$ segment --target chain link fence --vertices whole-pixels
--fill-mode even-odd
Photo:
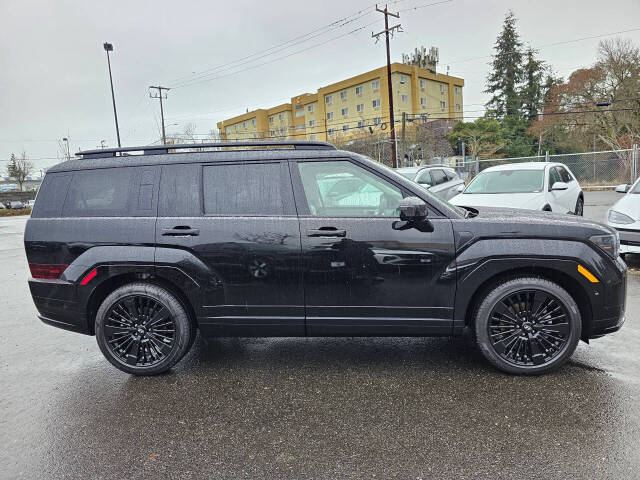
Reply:
[[[473,161],[463,161],[459,156],[446,159],[438,159],[435,163],[445,163],[454,167],[463,178],[471,178],[483,170],[490,167],[507,164],[531,162],[556,162],[561,163],[569,167],[583,188],[609,188],[626,183],[632,183],[638,176],[638,147],[634,145],[633,149],[581,153],[524,157],[492,159]]]

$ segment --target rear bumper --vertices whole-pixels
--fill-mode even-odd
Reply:
[[[76,300],[76,287],[73,283],[55,280],[41,280],[29,279],[29,286],[35,306],[39,314],[38,318],[46,324],[57,327],[86,334],[91,334],[87,325],[86,310],[80,307]]]

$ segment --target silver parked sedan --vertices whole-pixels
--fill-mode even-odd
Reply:
[[[405,177],[417,183],[445,200],[449,200],[459,193],[458,187],[464,184],[464,181],[451,167],[439,165],[432,165],[428,166],[410,167],[398,168],[396,171]]]

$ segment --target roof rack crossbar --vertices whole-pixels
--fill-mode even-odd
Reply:
[[[153,155],[166,154],[170,152],[177,152],[178,150],[193,149],[228,148],[235,148],[240,149],[245,148],[249,149],[255,147],[291,147],[296,150],[336,150],[335,146],[325,142],[301,141],[279,141],[275,142],[271,141],[251,141],[249,142],[219,142],[209,143],[148,146],[113,148],[91,150],[79,152],[75,155],[83,159],[102,158],[108,158],[118,156],[124,156],[131,152],[142,152],[143,155]]]

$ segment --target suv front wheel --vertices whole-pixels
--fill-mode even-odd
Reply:
[[[195,334],[195,329],[182,304],[172,293],[159,286],[145,283],[133,283],[118,288],[105,298],[97,312],[95,326],[97,342],[106,359],[119,369],[125,372],[136,375],[152,375],[162,373],[170,369],[186,354],[190,347]]]
[[[562,287],[546,279],[535,277],[520,277],[503,282],[494,287],[481,303],[476,313],[475,330],[478,344],[486,359],[499,369],[508,373],[531,375],[545,373],[563,364],[574,353],[581,334],[581,316],[576,302]]]

